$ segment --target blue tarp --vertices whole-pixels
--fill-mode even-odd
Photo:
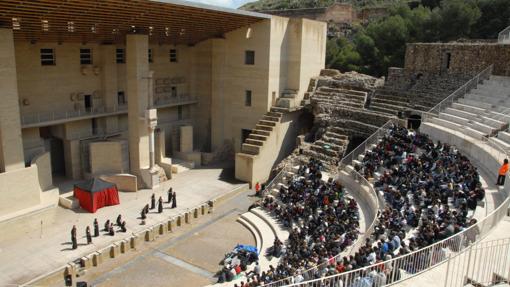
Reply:
[[[248,252],[252,252],[258,254],[259,254],[257,248],[255,246],[239,244],[235,247],[235,251],[244,250]]]

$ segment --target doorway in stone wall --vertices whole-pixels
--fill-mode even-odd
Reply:
[[[410,115],[407,120],[407,125],[409,129],[417,130],[420,127],[422,119],[421,115]]]

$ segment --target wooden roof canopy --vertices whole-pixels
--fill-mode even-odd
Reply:
[[[0,27],[13,29],[15,40],[20,41],[52,42],[109,43],[124,43],[126,33],[139,33],[148,34],[151,43],[168,44],[185,44],[192,45],[203,40],[215,37],[222,37],[224,33],[246,26],[270,17],[269,15],[238,10],[221,8],[213,6],[177,0],[167,0],[163,2],[147,0],[0,0]]]

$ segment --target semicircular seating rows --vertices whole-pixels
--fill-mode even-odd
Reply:
[[[457,253],[486,235],[505,214],[509,204],[507,184],[501,192],[500,205],[487,217],[475,224],[467,221],[466,213],[459,209],[459,201],[450,195],[446,197],[444,208],[458,209],[462,214],[464,227],[451,229],[447,224],[439,227],[442,235],[434,241],[418,243],[409,241],[410,233],[397,239],[398,243],[394,242],[395,238],[389,238],[381,245],[370,243],[377,251],[393,247],[397,253],[397,258],[393,259],[386,257],[377,260],[391,259],[372,266],[359,266],[350,271],[353,266],[343,266],[344,270],[338,270],[318,269],[316,275],[322,279],[304,278],[300,275],[275,283],[266,284],[265,286],[282,286],[295,283],[291,286],[314,286],[318,284],[335,284],[339,286],[381,286],[410,278],[445,260],[447,254]],[[510,117],[510,104],[506,109],[507,97],[510,103],[510,78],[492,76],[489,80],[443,111],[436,117],[427,116],[420,130],[435,140],[450,144],[476,162],[481,169],[496,171],[504,157],[506,157],[510,142],[505,143],[510,136],[506,131]],[[400,198],[394,199],[388,189],[388,170],[381,164],[382,168],[366,167],[374,153],[369,152],[353,161],[359,172],[367,173],[367,177],[376,177],[373,182],[376,186],[386,181],[385,189],[380,191],[392,208],[400,207]],[[392,209],[379,215],[379,221],[385,221],[393,231],[398,230],[399,225],[391,222]],[[445,210],[423,207],[422,214],[429,213],[436,217]],[[426,238],[427,229],[421,227],[419,237]],[[417,226],[422,227],[426,216],[417,219]],[[467,188],[466,192],[480,199],[480,195]],[[482,94],[496,95],[497,101]],[[438,145],[439,149],[451,149],[445,145]],[[411,243],[415,245],[416,250],[409,250]],[[426,197],[420,200],[429,205]],[[468,162],[466,157],[460,161]],[[400,252],[407,249],[407,254]],[[410,201],[418,199],[410,197]],[[390,242],[390,247],[384,246]],[[372,258],[370,253],[366,258]],[[359,260],[355,256],[353,261]],[[385,226],[380,224],[379,229]],[[478,176],[476,172],[472,176]],[[449,211],[451,216],[455,214]],[[351,166],[351,171],[355,172]]]
[[[510,78],[492,77],[473,92],[489,89],[501,98],[490,104],[485,103],[486,98],[481,98],[468,102],[462,99],[451,106],[471,111],[476,111],[476,107],[486,107],[483,114],[481,110],[477,116],[470,115],[469,121],[452,124],[446,120],[444,115],[436,117],[427,116],[421,128],[422,133],[429,135],[431,139],[449,144],[465,154],[483,170],[496,172],[502,161],[508,154],[508,146],[500,143],[506,140],[506,131],[508,120],[504,109],[496,105],[506,105],[506,101],[509,97]],[[490,231],[506,214],[510,201],[508,195],[509,186],[508,181],[500,191],[501,199],[498,206],[486,217],[452,236],[445,238],[426,247],[381,263],[336,275],[289,285],[292,281],[268,286],[314,286],[318,285],[347,286],[382,286],[388,283],[395,283],[415,276],[446,260],[449,254],[456,254],[460,252],[487,235]],[[373,169],[370,175],[387,177]],[[360,156],[355,164],[361,164],[365,157]],[[470,92],[465,98],[472,97]],[[351,171],[355,172],[352,166]]]

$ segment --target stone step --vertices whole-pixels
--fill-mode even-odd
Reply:
[[[263,136],[261,135],[255,134],[252,132],[248,137],[248,139],[256,140],[261,141],[265,141],[267,140],[267,136]]]
[[[376,112],[392,115],[397,115],[398,113],[398,112],[392,109],[387,108],[376,105],[370,105],[369,109]]]
[[[280,117],[276,117],[267,115],[264,115],[263,118],[263,120],[274,122],[280,122]]]
[[[327,159],[330,160],[337,159],[341,152],[330,149],[324,148],[323,146],[311,144],[310,149],[327,157],[333,157]]]
[[[510,109],[508,109],[500,112],[494,111],[489,111],[486,113],[488,117],[492,118],[505,123],[510,123]]]
[[[327,137],[340,139],[343,140],[349,140],[349,137],[346,135],[333,132],[328,129],[325,134]]]
[[[330,149],[337,151],[341,150],[343,149],[343,145],[339,145],[329,142],[325,142],[324,139],[321,138],[321,139],[317,141],[313,144],[318,145],[319,145],[325,148]]]
[[[273,244],[276,236],[270,226],[262,219],[255,214],[251,212],[247,212],[243,214],[242,213],[241,218],[253,225],[258,231],[261,236],[261,247],[259,251],[260,253],[259,259],[259,263],[261,270],[265,270],[269,269],[270,262],[265,255],[268,250]]]
[[[452,106],[455,109],[460,110],[471,113],[478,114],[484,113],[486,110],[486,109],[478,107],[460,103],[453,103]]]
[[[471,119],[475,120],[478,118],[478,114],[473,113],[453,108],[447,108],[444,112],[455,116],[462,117],[467,119]]]
[[[259,135],[263,136],[267,136],[266,137],[270,135],[270,131],[258,129],[255,129],[251,131],[251,134]]]
[[[487,110],[491,110],[493,107],[493,105],[489,103],[486,103],[475,100],[470,99],[466,98],[461,98],[457,101],[462,104],[471,106]]]
[[[325,135],[323,135],[321,139],[322,140],[327,143],[331,143],[336,145],[344,147],[345,146],[348,144],[348,140],[331,137],[329,137]]]
[[[260,124],[256,124],[256,128],[257,130],[272,131],[273,129],[273,127],[271,126],[264,125]]]
[[[276,118],[281,119],[283,115],[283,113],[279,112],[269,111],[271,112],[267,112],[266,115],[271,117],[275,117]]]
[[[244,219],[240,217],[236,220],[251,232],[254,237],[257,249],[257,250],[261,250],[262,245],[262,241],[260,233],[258,229],[249,222]]]
[[[446,113],[440,113],[439,116],[439,118],[445,120],[456,123],[462,125],[468,125],[469,123],[469,119],[464,118]]]
[[[279,113],[283,114],[284,113],[288,112],[290,110],[287,108],[277,107],[273,106],[272,108],[271,106],[270,112]]]
[[[248,138],[247,138],[245,142],[246,143],[251,145],[262,146],[263,146],[264,142],[262,141],[252,139]]]
[[[485,103],[487,103],[495,105],[504,105],[509,108],[510,97],[506,96],[502,97],[499,97],[495,95],[485,95],[470,93],[464,96],[464,98],[473,100]]]
[[[272,127],[276,126],[276,122],[272,121],[264,120],[259,120],[258,124],[266,126],[272,126]]]
[[[510,151],[510,143],[499,138],[495,137],[489,137],[488,141],[492,143],[497,146],[498,146],[507,151]]]
[[[246,143],[243,143],[242,146],[242,152],[253,155],[258,155],[260,151],[260,146],[250,144]]]
[[[484,116],[485,115],[490,115],[491,114],[484,111],[482,114],[477,114],[456,109],[452,108],[447,108],[444,112],[455,116],[456,116],[468,119],[472,122],[478,122],[482,124],[482,126],[487,126],[491,127],[496,130],[505,128],[507,125],[507,123],[488,117]]]
[[[283,228],[279,222],[265,210],[259,207],[256,208],[254,208],[250,211],[259,217],[267,223],[271,228],[278,239],[283,242],[287,241],[287,240],[289,236],[289,232]]]
[[[506,142],[510,143],[510,134],[509,132],[501,131],[498,134],[498,138]]]

